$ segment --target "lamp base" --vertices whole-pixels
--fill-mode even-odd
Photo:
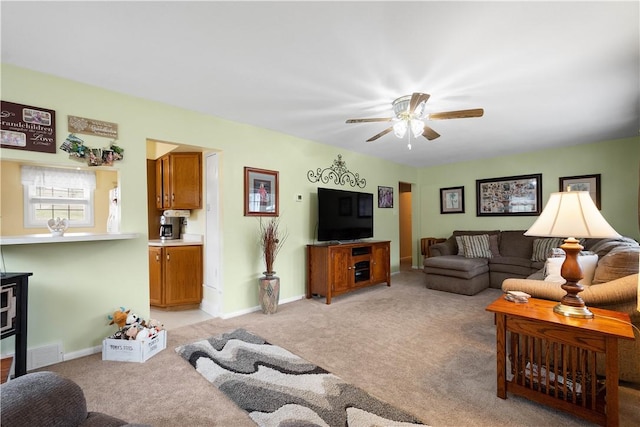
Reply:
[[[554,307],[553,311],[566,317],[580,318],[589,319],[594,317],[593,313],[585,306],[577,307],[567,305],[560,303]]]

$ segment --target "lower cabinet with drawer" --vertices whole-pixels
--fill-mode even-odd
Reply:
[[[175,310],[198,308],[202,299],[203,268],[202,263],[202,245],[184,245],[182,246],[149,246],[150,292],[150,306]]]

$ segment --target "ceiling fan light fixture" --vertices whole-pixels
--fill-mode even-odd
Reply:
[[[421,136],[430,141],[441,136],[436,131],[425,125],[425,120],[438,120],[482,117],[484,113],[484,109],[480,108],[432,113],[427,113],[426,102],[431,98],[429,94],[419,92],[415,92],[411,95],[406,95],[395,99],[392,103],[394,117],[365,118],[359,119],[348,119],[345,123],[390,122],[393,124],[367,140],[367,142],[371,142],[393,131],[394,135],[399,139],[403,139],[409,129],[408,147],[411,149],[411,137],[413,136],[415,140]]]
[[[393,126],[394,135],[399,138],[403,138],[405,135],[407,131],[408,127],[407,121],[403,120],[401,120],[396,122]]]
[[[397,98],[392,104],[394,113],[397,118],[402,118],[403,115],[407,115],[409,113],[409,109],[411,97],[411,95],[408,95]]]
[[[424,130],[424,121],[416,119],[412,119],[414,120],[410,120],[410,123],[411,131],[414,137],[417,138],[422,135],[422,134]]]

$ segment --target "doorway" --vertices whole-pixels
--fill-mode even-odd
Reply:
[[[413,266],[413,261],[412,222],[412,185],[409,183],[399,182],[399,246],[400,252],[399,256],[400,262],[400,270],[411,270]]]
[[[205,246],[204,279],[203,300],[201,304],[202,310],[211,315],[216,317],[220,316],[222,309],[222,304],[223,290],[221,278],[220,245],[221,239],[219,218],[220,220],[219,173],[219,157],[217,153],[213,152],[205,154],[205,178],[206,182],[205,213],[205,233],[204,240]]]
[[[175,311],[150,307],[150,316],[161,321],[167,329],[188,325],[220,316],[222,312],[221,251],[219,177],[219,163],[220,153],[208,151],[202,147],[191,146],[177,143],[170,143],[147,139],[147,184],[149,239],[154,240],[159,238],[159,217],[155,202],[155,159],[159,157],[159,153],[171,151],[182,152],[201,152],[203,156],[203,171],[204,191],[203,195],[204,225],[198,224],[195,228],[196,232],[204,228],[203,237],[204,248],[203,258],[203,298],[199,308],[190,310],[179,310]]]

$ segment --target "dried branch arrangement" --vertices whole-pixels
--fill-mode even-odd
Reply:
[[[273,265],[277,255],[286,240],[288,236],[288,232],[280,230],[280,217],[272,217],[264,223],[262,218],[260,218],[260,241],[265,263],[266,273],[274,274]]]

